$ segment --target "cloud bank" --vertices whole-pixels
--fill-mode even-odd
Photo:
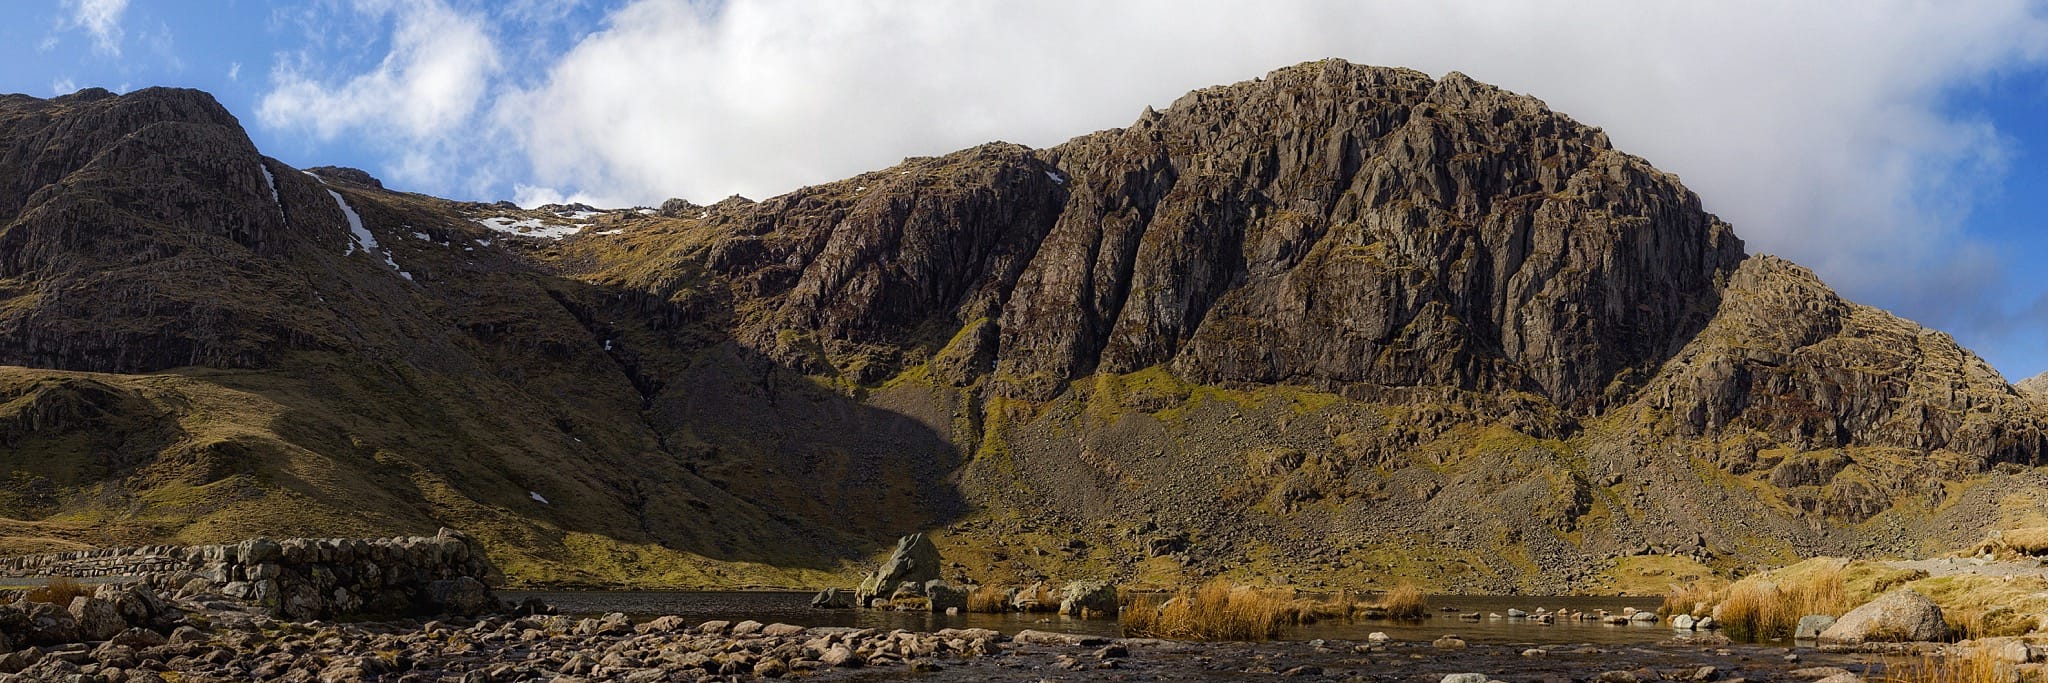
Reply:
[[[85,30],[93,39],[95,51],[105,55],[117,57],[121,54],[120,44],[125,34],[120,22],[128,6],[128,0],[64,0],[64,8],[70,15],[67,23],[71,27]]]
[[[467,166],[470,174],[515,180],[522,203],[573,197],[612,205],[651,204],[673,195],[707,202],[736,192],[757,198],[922,156],[998,139],[1039,146],[1132,121],[1145,106],[1163,106],[1189,89],[1253,78],[1280,66],[1328,57],[1418,69],[1438,76],[1452,70],[1543,99],[1556,109],[1606,129],[1617,146],[1678,174],[1757,251],[1780,254],[1810,266],[1848,294],[1946,329],[2015,329],[1991,303],[2013,264],[1961,230],[1969,210],[2008,165],[2007,143],[1990,124],[1943,108],[1950,95],[2010,72],[2048,64],[2048,11],[2028,0],[1938,4],[1901,0],[1680,3],[1599,0],[1575,3],[1150,0],[987,3],[637,0],[611,12],[602,28],[518,75],[493,72],[486,17],[445,11],[417,44],[401,20],[390,58],[375,71],[340,82],[313,81],[282,69],[262,114],[266,123],[306,125],[326,136],[388,125],[510,152]]]
[[[323,141],[346,135],[376,141],[391,157],[393,175],[400,180],[444,187],[448,179],[477,174],[477,167],[464,151],[474,146],[476,132],[472,126],[500,71],[498,51],[480,15],[461,12],[438,0],[412,3],[363,2],[355,10],[391,27],[388,53],[371,71],[330,79],[315,71],[318,61],[303,53],[279,61],[271,76],[271,86],[258,104],[258,120],[267,127],[307,132]]]

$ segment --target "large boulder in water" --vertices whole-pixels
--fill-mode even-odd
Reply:
[[[877,572],[869,575],[863,582],[856,595],[856,603],[865,607],[873,597],[888,597],[889,592],[907,582],[920,585],[940,578],[941,559],[938,550],[924,534],[916,533],[901,538],[890,558]]]
[[[1119,609],[1118,595],[1115,586],[1105,581],[1094,580],[1073,581],[1065,586],[1061,593],[1060,614],[1075,616],[1087,616],[1096,615],[1108,617],[1117,616]]]
[[[850,593],[837,588],[826,588],[815,595],[810,604],[812,608],[829,609],[844,609],[854,607],[854,596]]]
[[[1940,606],[1925,596],[1907,589],[1899,589],[1885,594],[1845,614],[1820,634],[1819,639],[1822,643],[1853,644],[1868,642],[1944,641],[1950,634]]]

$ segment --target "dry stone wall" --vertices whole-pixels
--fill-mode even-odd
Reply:
[[[197,546],[151,546],[81,551],[0,559],[0,577],[131,578],[166,594],[188,599],[215,596],[251,605],[280,618],[304,620],[363,614],[451,613],[476,614],[500,607],[490,588],[503,578],[475,540],[460,532],[443,528],[436,536],[375,539],[251,539],[236,544]]]

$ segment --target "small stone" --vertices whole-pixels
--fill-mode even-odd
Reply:
[[[1546,650],[1533,648],[1524,650],[1521,653],[1522,656],[1532,658],[1538,658],[1545,657],[1549,654]]]
[[[1795,640],[1816,640],[1825,631],[1836,623],[1836,618],[1828,615],[1808,615],[1800,618],[1795,631]]]
[[[1467,642],[1454,635],[1446,635],[1432,642],[1433,647],[1440,649],[1463,649],[1467,647]]]
[[[1290,677],[1303,676],[1319,676],[1323,674],[1323,670],[1321,667],[1312,665],[1300,665],[1281,671],[1281,675]]]
[[[1455,673],[1445,675],[1439,683],[1487,683],[1489,678],[1487,675],[1478,673]]]
[[[1846,669],[1840,667],[1825,666],[1798,669],[1788,672],[1788,676],[1793,678],[1814,680],[1830,678],[1838,675],[1852,673]]]
[[[835,668],[860,666],[863,662],[855,655],[854,651],[843,645],[834,645],[819,656],[819,661],[822,666]]]
[[[1372,643],[1388,643],[1391,639],[1389,635],[1383,632],[1373,632],[1368,635],[1367,640]]]

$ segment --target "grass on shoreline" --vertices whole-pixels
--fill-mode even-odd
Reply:
[[[1122,630],[1127,637],[1148,637],[1178,640],[1217,641],[1263,641],[1278,637],[1284,628],[1329,619],[1351,619],[1363,616],[1398,619],[1421,619],[1428,611],[1426,595],[1414,585],[1402,585],[1371,601],[1356,599],[1347,592],[1325,599],[1300,598],[1289,592],[1265,590],[1214,580],[1193,589],[1184,589],[1166,598],[1156,594],[1131,594],[1121,614]]]

